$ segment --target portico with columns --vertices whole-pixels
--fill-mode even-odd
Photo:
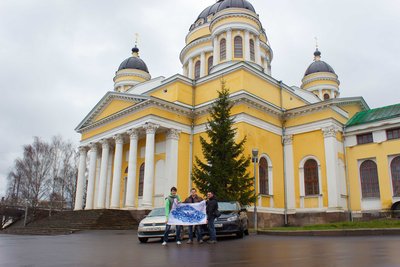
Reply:
[[[86,145],[80,147],[80,153],[75,210],[103,209],[107,208],[116,209],[151,209],[156,204],[164,203],[155,197],[155,173],[160,172],[164,177],[164,188],[176,187],[178,171],[178,161],[179,141],[181,130],[173,128],[165,128],[156,123],[146,122],[144,124],[115,134],[102,136],[99,140],[92,140]],[[157,170],[155,165],[156,153],[162,154],[163,161],[165,161],[165,167]],[[141,161],[145,167],[143,175],[143,183],[139,182],[140,174],[139,170]],[[98,185],[95,185],[96,169],[100,170]],[[123,168],[126,164],[128,172],[126,179],[123,179],[124,172]],[[169,190],[164,190],[163,195],[157,197],[163,200]],[[162,135],[161,141],[156,143],[156,135]],[[101,160],[96,162],[97,156],[101,154]],[[138,147],[141,140],[145,147]],[[107,176],[111,170],[113,176]],[[85,197],[85,205],[82,204]],[[144,155],[140,152],[144,150]],[[140,190],[143,194],[139,195]]]

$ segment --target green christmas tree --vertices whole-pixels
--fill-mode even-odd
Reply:
[[[229,90],[226,88],[224,80],[221,84],[221,91],[218,91],[219,96],[212,108],[210,113],[211,117],[208,121],[206,133],[209,139],[208,143],[202,136],[200,139],[205,162],[201,161],[196,155],[196,164],[193,169],[193,181],[201,193],[205,194],[209,191],[213,191],[220,201],[238,201],[243,205],[247,205],[253,203],[255,199],[255,195],[253,189],[253,179],[247,171],[250,161],[250,157],[243,154],[246,137],[237,144],[235,141],[236,128],[233,128],[234,118],[231,117],[231,113],[232,103],[229,99]]]

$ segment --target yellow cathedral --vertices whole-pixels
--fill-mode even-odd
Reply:
[[[259,16],[251,3],[245,0],[220,0],[202,11],[191,26],[186,38],[186,44],[179,56],[184,72],[167,78],[161,77],[152,78],[145,62],[140,57],[137,45],[132,50],[132,55],[121,63],[114,77],[114,90],[106,93],[75,130],[81,134],[80,155],[75,210],[110,209],[148,210],[162,205],[172,186],[177,186],[179,195],[186,196],[193,185],[191,174],[195,156],[202,158],[200,136],[204,136],[210,108],[218,95],[222,78],[230,92],[230,98],[234,104],[232,109],[238,141],[247,136],[245,153],[250,155],[255,148],[259,150],[256,171],[258,227],[269,227],[287,224],[295,225],[386,216],[392,208],[400,207],[400,104],[371,110],[362,97],[340,97],[340,82],[333,68],[321,59],[321,52],[317,49],[314,54],[314,60],[306,69],[300,86],[289,86],[271,76],[273,52]],[[252,165],[248,171],[254,174]]]

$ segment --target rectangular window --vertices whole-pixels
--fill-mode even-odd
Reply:
[[[400,137],[400,128],[394,128],[396,129],[392,129],[386,130],[387,138],[389,140],[395,139],[399,139]]]
[[[357,144],[362,144],[373,143],[373,137],[372,133],[365,133],[367,134],[363,134],[357,135]]]

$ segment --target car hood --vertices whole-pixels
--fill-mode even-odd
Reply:
[[[239,213],[235,211],[221,211],[221,215],[220,218],[226,218],[230,217],[234,215],[236,215]]]
[[[166,217],[164,216],[155,216],[153,217],[147,217],[143,219],[142,219],[140,223],[146,223],[144,224],[155,223],[166,223]]]

